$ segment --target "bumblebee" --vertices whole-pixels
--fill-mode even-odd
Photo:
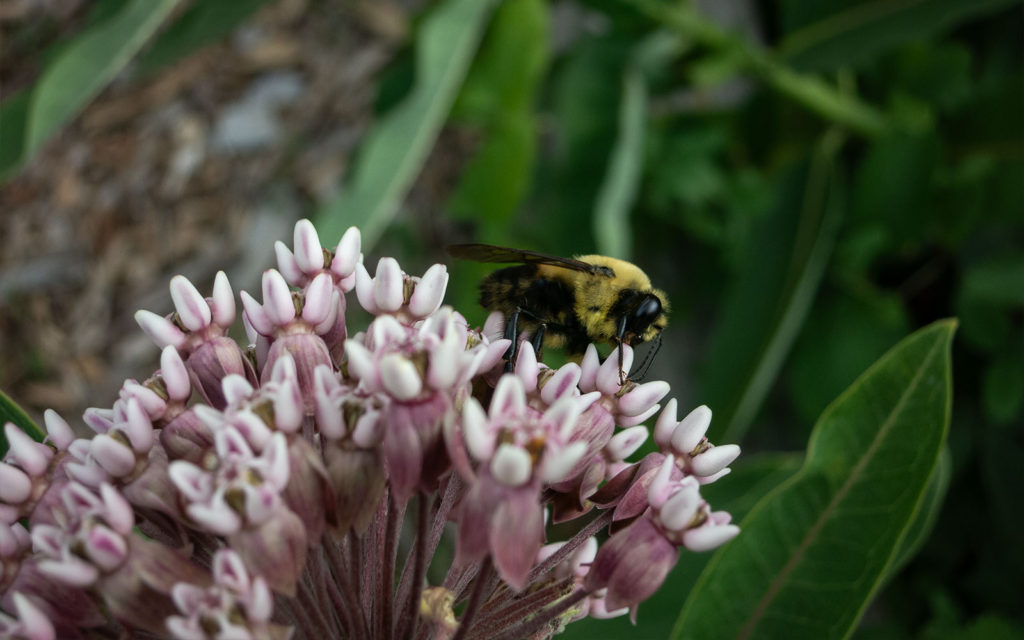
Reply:
[[[571,356],[580,357],[590,343],[608,343],[618,347],[621,363],[623,343],[631,346],[658,339],[667,324],[668,300],[663,292],[653,288],[647,275],[632,263],[602,255],[586,255],[573,258],[564,258],[531,251],[480,244],[460,244],[447,247],[448,253],[456,258],[488,263],[519,263],[490,273],[480,284],[480,304],[486,309],[503,313],[506,318],[505,337],[513,341],[506,357],[510,365],[515,359],[519,331],[525,330],[532,335],[531,342],[538,353],[541,346],[564,349]]]

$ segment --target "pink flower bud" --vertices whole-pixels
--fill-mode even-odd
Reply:
[[[448,275],[446,267],[440,264],[435,264],[428,269],[416,285],[409,301],[409,312],[416,317],[426,317],[434,313],[441,305],[448,282]]]
[[[104,471],[116,478],[127,476],[134,470],[136,463],[136,457],[133,451],[124,443],[106,434],[99,434],[93,438],[90,450],[90,454]]]
[[[28,475],[18,468],[4,462],[0,462],[0,500],[8,504],[15,505],[22,503],[30,497],[32,489],[32,482]]]
[[[703,526],[688,530],[683,537],[683,543],[686,548],[692,551],[698,552],[712,550],[724,544],[739,534],[739,527],[730,524],[719,526]]]
[[[61,451],[66,450],[70,444],[74,439],[74,432],[65,420],[52,409],[47,409],[44,413],[44,418],[47,431],[47,439],[43,442],[48,442]]]
[[[681,453],[690,453],[698,446],[703,439],[711,422],[711,410],[706,406],[702,405],[689,413],[678,425],[675,429],[671,439],[671,445],[674,451]]]
[[[359,230],[355,227],[350,227],[343,235],[338,244],[335,251],[335,256],[331,264],[331,271],[339,278],[346,278],[355,272],[361,258],[361,236]]]
[[[169,345],[179,349],[185,344],[186,338],[184,333],[170,321],[163,317],[149,311],[141,310],[135,313],[134,318],[145,333],[161,348]]]
[[[296,224],[294,230],[294,255],[296,263],[301,270],[307,274],[314,274],[324,268],[324,253],[316,229],[308,219],[301,219]]]
[[[291,322],[295,317],[296,311],[290,287],[281,274],[272,268],[264,272],[262,282],[263,308],[268,318],[274,325],[283,326]]]
[[[210,325],[212,320],[212,313],[206,300],[191,282],[183,276],[177,275],[172,278],[170,285],[170,293],[176,310],[182,324],[190,331],[198,331]]]
[[[275,255],[278,265],[278,269],[289,283],[294,286],[301,286],[306,275],[299,266],[294,254],[282,241],[276,241],[274,245]]]
[[[620,398],[618,406],[620,413],[629,417],[635,417],[647,411],[667,394],[670,389],[669,383],[662,381],[652,381],[637,386]]]
[[[12,638],[23,638],[27,640],[53,640],[56,636],[56,631],[49,619],[40,609],[35,606],[29,598],[19,592],[13,592],[12,597],[14,612],[14,618],[7,621],[3,620],[6,616],[0,615],[0,635]]]
[[[232,288],[226,274],[222,271],[218,271],[215,277],[210,303],[213,323],[224,329],[231,327],[234,322],[236,313],[236,305]]]
[[[524,449],[507,444],[503,444],[498,447],[491,460],[490,470],[495,479],[504,486],[511,487],[517,487],[522,485],[530,478],[532,467],[530,456]]]
[[[607,587],[605,598],[607,609],[635,606],[649,597],[659,588],[678,559],[678,552],[675,546],[664,537],[647,517],[638,519],[630,526],[614,535],[601,546],[584,582],[585,588],[591,591]]]
[[[704,477],[711,476],[718,473],[723,470],[739,456],[740,452],[740,446],[733,444],[712,446],[691,459],[691,464],[693,471],[696,475]]]
[[[185,364],[176,348],[172,346],[167,346],[162,350],[160,362],[161,366],[160,373],[167,389],[169,398],[176,401],[186,402],[191,394],[191,381]]]
[[[553,404],[559,398],[565,395],[570,395],[574,392],[578,393],[577,386],[580,380],[582,374],[580,366],[575,363],[570,362],[556,370],[553,375],[544,382],[541,391],[541,399],[548,404]]]
[[[8,422],[4,426],[4,432],[8,445],[7,458],[17,463],[24,472],[31,476],[39,477],[45,473],[53,456],[52,450],[42,444],[35,441],[12,423]]]

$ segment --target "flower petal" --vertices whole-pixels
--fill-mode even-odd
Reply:
[[[322,247],[314,225],[307,219],[299,219],[294,228],[294,255],[296,263],[302,271],[308,274],[313,274],[324,268],[324,256]]]
[[[424,274],[416,286],[409,300],[409,311],[416,317],[427,317],[436,311],[440,306],[443,299],[449,278],[445,265],[439,264],[433,264]]]
[[[218,271],[215,277],[211,298],[211,309],[213,322],[226,330],[233,325],[236,314],[236,304],[232,288],[226,274],[222,271]]]
[[[490,464],[490,470],[496,480],[506,487],[518,487],[526,483],[530,478],[532,471],[532,463],[529,453],[521,447],[505,443],[498,446]]]
[[[212,318],[212,312],[204,297],[188,279],[181,275],[176,275],[170,281],[170,292],[173,303],[182,324],[191,331],[198,331],[210,325]]]
[[[694,450],[703,439],[711,422],[712,412],[706,405],[701,405],[689,413],[678,425],[674,431],[671,440],[672,449],[679,454],[688,454]]]
[[[185,334],[177,327],[167,319],[152,312],[144,310],[140,310],[135,313],[134,318],[142,330],[161,348],[169,345],[179,348],[183,346],[186,340]]]
[[[384,356],[380,361],[380,379],[386,390],[394,397],[399,400],[411,400],[421,393],[423,385],[423,381],[416,367],[410,360],[396,353],[392,353]]]

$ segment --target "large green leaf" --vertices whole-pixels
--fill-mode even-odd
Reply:
[[[0,459],[7,452],[8,444],[3,432],[3,428],[9,421],[39,442],[43,440],[44,434],[19,405],[10,398],[2,391],[0,391]]]
[[[347,226],[355,225],[361,228],[364,251],[374,245],[396,214],[404,197],[427,157],[447,116],[472,60],[495,0],[448,0],[436,6],[422,24],[416,42],[416,80],[412,91],[401,104],[390,111],[367,136],[349,181],[338,198],[325,206],[314,219],[322,238],[339,238]]]
[[[742,522],[740,536],[716,554],[699,580],[674,629],[674,638],[845,638],[850,634],[870,600],[896,562],[903,561],[913,540],[917,515],[928,508],[926,489],[938,462],[948,426],[951,396],[950,348],[956,321],[945,320],[932,324],[904,340],[873,365],[822,414],[811,437],[805,463],[795,476],[764,498]]]
[[[736,442],[742,439],[777,376],[806,317],[830,257],[841,214],[841,206],[834,160],[842,139],[826,136],[806,172],[795,174],[786,182],[774,209],[751,234],[739,268],[741,274],[729,291],[721,315],[721,321],[709,347],[708,365],[702,397],[718,411],[713,441]]]
[[[78,37],[45,72],[32,94],[28,117],[24,148],[25,155],[33,152],[101,91],[128,62],[150,37],[180,0],[132,0],[112,18],[92,27]]]
[[[901,542],[896,554],[887,570],[887,578],[890,578],[901,570],[918,552],[930,536],[942,509],[949,487],[953,471],[952,455],[948,443],[942,449],[938,460],[929,480],[922,499],[921,505]]]
[[[807,24],[785,36],[778,49],[786,62],[804,70],[825,70],[856,64],[903,42],[921,40],[963,22],[1019,3],[1019,0],[872,0],[859,3],[842,3],[837,11]],[[824,11],[828,3],[811,3],[799,1],[793,4],[801,10]]]

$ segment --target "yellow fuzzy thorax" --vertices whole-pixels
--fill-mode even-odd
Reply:
[[[609,312],[623,290],[629,289],[644,292],[656,292],[663,301],[664,294],[653,290],[648,276],[639,268],[630,262],[606,256],[594,254],[575,257],[580,261],[611,269],[615,275],[611,277],[601,274],[594,274],[545,265],[539,266],[539,271],[544,277],[560,279],[571,284],[571,288],[576,294],[574,311],[589,336],[596,341],[610,342],[614,340],[616,333],[615,321],[610,317]],[[657,331],[651,330],[651,336],[644,336],[644,340],[650,339]]]

